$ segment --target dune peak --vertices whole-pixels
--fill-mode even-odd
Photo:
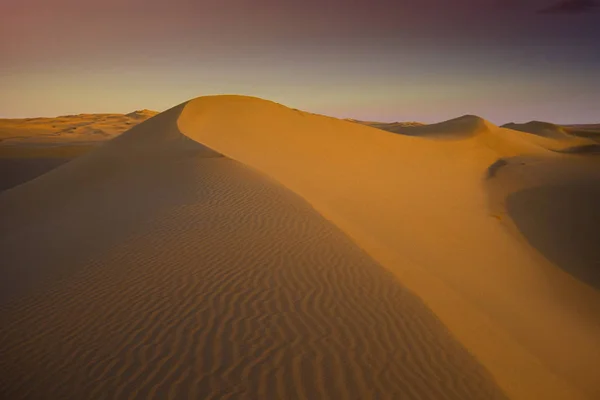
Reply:
[[[89,153],[0,195],[0,215],[5,235],[0,236],[5,271],[0,280],[0,296],[18,305],[0,313],[10,331],[0,348],[9,357],[0,380],[16,399],[38,381],[37,398],[78,389],[88,399],[99,393],[141,393],[140,397],[198,398],[190,393],[237,398],[249,393],[258,398],[320,398],[396,398],[405,393],[425,398],[490,399],[591,399],[598,389],[600,296],[589,283],[600,284],[594,265],[599,173],[597,158],[552,152],[546,146],[557,141],[498,126],[476,115],[468,114],[434,124],[411,126],[338,119],[294,109],[270,100],[245,95],[212,95],[193,98],[140,123],[149,109],[118,116],[132,128]],[[79,375],[85,356],[90,358],[90,371],[121,372],[115,380]],[[132,348],[119,343],[133,344],[150,363],[131,362]],[[342,366],[334,379],[320,380],[327,366]],[[572,232],[581,234],[577,246],[571,246]],[[11,366],[32,366],[33,375]],[[215,386],[231,388],[232,392],[211,392]],[[209,372],[202,378],[196,360]],[[563,203],[546,201],[560,195]],[[44,338],[62,341],[55,347]],[[410,300],[413,292],[423,304]]]

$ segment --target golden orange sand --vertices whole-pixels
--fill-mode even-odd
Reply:
[[[347,121],[306,113],[260,99],[237,96],[219,96],[194,99],[146,121],[94,151],[25,184],[0,194],[3,266],[0,350],[0,389],[9,395],[42,398],[45,392],[64,398],[88,398],[101,393],[110,398],[329,398],[489,399],[585,399],[600,395],[600,301],[596,255],[600,165],[595,155],[564,152],[582,144],[498,127],[478,117],[468,116],[398,134]],[[555,205],[574,206],[566,216]]]
[[[126,114],[85,114],[47,118],[9,119],[0,119],[0,191],[8,189],[41,175],[89,151],[158,113],[153,111],[141,110]]]

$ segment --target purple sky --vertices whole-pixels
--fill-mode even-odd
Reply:
[[[568,0],[582,5],[553,8],[554,12],[538,13],[561,2],[553,0],[306,0],[297,2],[278,0],[103,0],[94,5],[78,0],[1,0],[0,5],[0,117],[49,116],[87,112],[126,112],[142,108],[162,110],[197,96],[226,93],[254,95],[313,112],[361,119],[435,122],[465,114],[477,114],[498,124],[536,119],[562,123],[600,123],[600,8],[584,7],[590,0]]]

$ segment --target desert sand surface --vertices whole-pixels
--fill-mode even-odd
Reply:
[[[421,301],[336,227],[316,212],[306,201],[263,174],[207,148],[178,132],[177,119],[184,107],[178,107],[149,120],[98,149],[44,175],[0,195],[0,211],[3,224],[0,246],[3,255],[0,351],[0,391],[5,398],[58,399],[111,398],[168,399],[252,398],[309,399],[403,398],[414,399],[505,399],[490,375]]]
[[[584,149],[589,138],[555,138],[496,126],[477,116],[465,116],[438,124],[408,127],[396,133],[349,121],[307,113],[262,99],[240,96],[200,97],[153,117],[106,144],[46,174],[0,194],[2,268],[0,314],[0,392],[12,398],[43,398],[48,392],[64,398],[221,398],[594,399],[600,395],[600,307],[598,249],[600,158]]]
[[[128,114],[88,114],[70,115],[51,118],[0,119],[0,191],[10,188],[34,178],[87,152],[158,113],[150,110],[139,110]]]

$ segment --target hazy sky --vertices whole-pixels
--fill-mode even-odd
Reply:
[[[588,7],[590,0],[568,0],[556,8],[557,0],[125,0],[37,0],[0,0],[0,117],[52,116],[88,112],[127,112],[143,108],[163,110],[197,96],[226,93],[254,95],[313,112],[360,119],[434,122],[466,114],[477,114],[496,123],[548,120],[559,123],[599,123],[600,115],[600,8]]]

